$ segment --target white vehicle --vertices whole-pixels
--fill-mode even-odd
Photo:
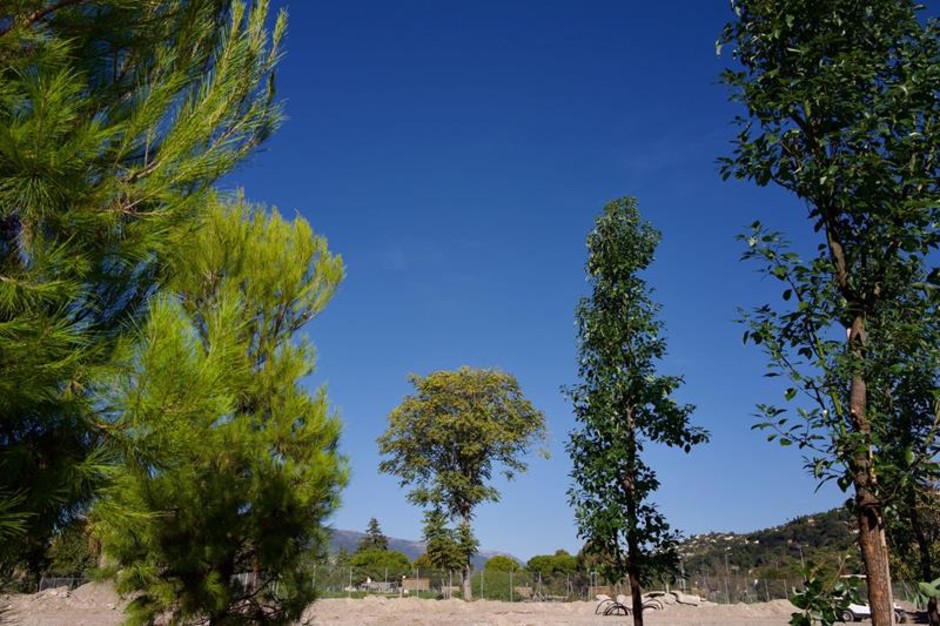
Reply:
[[[841,618],[843,622],[854,622],[871,617],[871,607],[867,604],[856,604],[852,603],[842,613]],[[894,605],[895,623],[906,623],[906,613],[900,605],[895,602]]]

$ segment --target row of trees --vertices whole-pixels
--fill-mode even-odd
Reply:
[[[732,155],[721,160],[722,175],[780,185],[804,202],[811,231],[819,235],[817,251],[807,259],[791,249],[784,236],[756,222],[745,236],[745,258],[759,261],[765,273],[783,283],[782,304],[742,311],[746,340],[760,346],[768,358],[768,375],[788,380],[784,398],[795,410],[765,402],[758,407],[771,438],[805,451],[807,467],[819,481],[833,480],[851,492],[875,626],[886,626],[893,621],[887,531],[897,545],[916,545],[921,554],[919,574],[926,581],[934,576],[928,521],[935,518],[940,397],[940,268],[936,267],[940,236],[940,37],[936,20],[920,21],[913,0],[877,0],[860,5],[852,0],[734,0],[736,19],[724,28],[718,45],[732,47],[735,65],[721,77],[746,110]],[[640,217],[633,198],[609,203],[589,237],[587,271],[592,291],[578,306],[581,382],[568,389],[580,427],[569,439],[574,485],[569,493],[581,535],[609,579],[630,578],[635,624],[642,624],[640,589],[653,573],[674,569],[676,535],[650,500],[659,483],[641,455],[650,443],[688,450],[709,436],[688,421],[692,408],[672,399],[682,379],[656,373],[666,350],[656,306],[641,275],[651,262],[660,234]],[[477,381],[502,374],[463,370],[413,379],[418,391],[391,414],[389,430],[379,441],[384,470],[415,486],[408,499],[428,508],[426,534],[430,544],[447,516],[458,521],[459,552],[467,569],[474,544],[469,528],[473,507],[498,495],[485,484],[496,460],[513,472],[524,468],[517,457],[541,430],[541,416],[525,407],[531,419],[518,422],[519,390],[476,389]]]
[[[241,619],[285,621],[295,618],[312,593],[302,561],[321,544],[320,520],[334,508],[346,471],[337,450],[339,428],[322,391],[309,394],[298,382],[313,370],[312,348],[299,339],[300,328],[326,306],[342,275],[342,264],[301,219],[292,221],[218,192],[214,185],[272,133],[281,117],[272,82],[287,18],[269,21],[267,2],[226,0],[59,2],[24,0],[0,8],[0,537],[0,567],[36,577],[49,559],[50,537],[77,519],[86,518],[123,590],[137,591],[132,618],[145,623],[164,610],[217,622]],[[755,222],[744,253],[782,283],[781,304],[742,312],[749,339],[766,351],[770,374],[788,381],[783,397],[795,410],[767,402],[759,407],[772,438],[804,450],[812,474],[852,491],[875,626],[892,621],[888,542],[919,548],[921,577],[933,577],[929,522],[936,507],[940,291],[940,190],[938,181],[940,26],[920,19],[912,0],[792,0],[734,0],[735,19],[721,34],[736,63],[722,78],[746,110],[733,154],[722,162],[723,175],[779,185],[803,200],[819,248],[805,259],[781,235]],[[643,460],[644,446],[658,444],[689,450],[708,436],[689,422],[691,408],[673,400],[682,379],[657,373],[666,345],[642,273],[651,262],[659,234],[641,218],[632,198],[608,204],[588,239],[591,294],[578,305],[581,382],[567,390],[580,426],[568,442],[574,485],[569,495],[587,548],[610,578],[629,577],[636,603],[650,573],[674,567],[676,534],[651,502],[659,481]],[[478,546],[470,525],[476,506],[500,496],[488,482],[496,470],[509,477],[527,468],[521,457],[544,438],[545,422],[508,373],[466,368],[411,378],[416,390],[395,410],[379,443],[383,471],[398,476],[424,511],[429,560],[462,568],[469,599],[470,558]]]
[[[343,276],[343,263],[302,219],[287,220],[238,196],[222,194],[215,186],[275,130],[282,116],[274,91],[274,72],[286,26],[285,13],[271,16],[265,0],[164,0],[73,2],[22,0],[0,6],[0,569],[3,577],[35,580],[56,554],[71,528],[89,528],[104,566],[132,596],[130,623],[150,623],[162,613],[177,621],[284,623],[294,621],[313,597],[307,560],[324,546],[321,520],[334,509],[347,472],[337,449],[340,426],[322,389],[310,392],[300,382],[313,371],[313,348],[300,336],[301,328],[325,307]]]

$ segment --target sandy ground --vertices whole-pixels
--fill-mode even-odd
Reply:
[[[306,623],[315,624],[351,626],[355,624],[370,625],[389,624],[407,626],[439,625],[460,626],[492,625],[497,626],[588,625],[612,625],[632,624],[632,617],[594,615],[594,602],[546,603],[530,602],[512,603],[483,600],[469,603],[458,600],[421,600],[412,598],[396,599],[371,597],[361,600],[325,600],[315,603],[304,615]],[[695,607],[674,605],[659,611],[644,612],[645,623],[650,625],[717,626],[726,625],[783,626],[787,624],[794,609],[788,601],[782,600],[763,604],[716,605],[712,604]]]
[[[454,599],[437,601],[412,598],[391,598],[371,596],[364,599],[330,599],[318,601],[304,613],[302,623],[344,626],[363,625],[421,626],[426,625],[468,626],[487,625],[501,626],[608,625],[632,624],[632,618],[620,616],[595,616],[593,602],[550,603],[524,602],[512,603],[483,600],[469,603]],[[0,623],[26,626],[108,626],[121,624],[123,603],[108,584],[91,583],[70,592],[63,588],[50,590],[30,595],[12,595],[0,597]],[[645,612],[646,623],[652,626],[677,625],[694,626],[785,626],[794,607],[784,599],[769,603],[728,605],[707,604],[700,606],[671,605],[662,610]]]

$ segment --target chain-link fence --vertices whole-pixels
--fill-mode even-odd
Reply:
[[[366,595],[413,596],[428,598],[463,597],[463,574],[457,571],[413,569],[365,568],[318,564],[314,571],[314,583],[322,597],[362,597]],[[610,586],[598,572],[543,573],[520,570],[509,571],[475,570],[470,579],[472,596],[476,599],[485,599],[515,602],[528,601],[560,601],[593,600],[599,593],[613,597],[631,592],[627,581]],[[695,574],[673,583],[653,583],[645,591],[672,591],[697,596],[704,600],[717,603],[754,603],[789,598],[804,585],[801,579],[776,579]],[[895,583],[894,599],[913,601],[917,586],[906,583]]]
[[[89,582],[90,579],[85,577],[50,577],[44,576],[40,578],[38,591],[61,587],[66,587],[69,589],[74,589]]]

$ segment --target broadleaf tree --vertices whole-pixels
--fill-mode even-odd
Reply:
[[[936,481],[935,445],[909,447],[911,428],[934,433],[937,419],[936,323],[938,299],[937,249],[940,244],[940,180],[938,166],[940,111],[940,29],[935,19],[922,20],[912,0],[790,0],[734,0],[735,19],[725,27],[718,44],[730,46],[736,66],[722,74],[735,99],[746,107],[732,155],[723,159],[722,174],[782,187],[805,203],[809,225],[818,238],[816,253],[798,254],[781,235],[756,222],[744,238],[748,246],[745,257],[758,259],[766,272],[784,283],[780,307],[762,306],[745,315],[749,328],[745,338],[759,344],[769,357],[770,374],[790,379],[784,400],[797,402],[795,414],[770,402],[760,406],[764,426],[784,445],[797,444],[807,455],[807,465],[819,480],[835,478],[843,489],[851,489],[875,626],[892,623],[890,572],[885,537],[885,507],[896,503],[898,477],[907,474],[898,459],[918,468],[919,480]],[[926,353],[933,368],[917,387],[925,392],[918,400],[911,397],[912,363]],[[912,417],[904,407],[930,406]],[[919,425],[903,426],[911,418]]]
[[[331,412],[324,389],[308,390],[304,382],[314,368],[313,348],[298,333],[327,304],[343,275],[343,264],[300,216],[291,221],[239,201],[215,203],[182,247],[166,290],[157,299],[137,341],[127,346],[109,403],[114,414],[113,427],[125,433],[127,444],[122,464],[91,515],[121,592],[133,595],[128,608],[130,623],[148,624],[166,612],[177,622],[202,621],[211,624],[294,623],[314,596],[312,573],[307,564],[322,554],[327,543],[322,521],[335,509],[346,474],[345,461],[338,453],[339,421]]]
[[[660,307],[651,300],[649,287],[640,274],[650,266],[661,234],[640,216],[635,199],[627,197],[606,204],[587,240],[588,254],[586,270],[592,293],[580,301],[577,310],[581,382],[567,389],[580,428],[571,434],[567,447],[573,466],[571,476],[575,483],[568,491],[580,534],[589,550],[597,555],[601,573],[612,583],[628,578],[631,586],[633,623],[643,624],[641,589],[656,575],[674,571],[679,562],[676,547],[679,537],[651,499],[660,484],[654,470],[644,461],[643,454],[648,444],[676,447],[688,452],[694,445],[707,441],[708,432],[689,423],[693,406],[677,402],[673,396],[682,383],[681,377],[658,374],[657,365],[666,355],[666,344],[657,315]]]
[[[245,158],[277,125],[281,112],[274,95],[273,73],[286,20],[283,13],[269,30],[267,3],[214,0],[166,0],[71,2],[19,0],[0,3],[0,537],[0,564],[7,572],[16,565],[38,577],[51,535],[85,509],[113,459],[103,451],[110,432],[98,414],[98,382],[108,374],[116,343],[140,324],[164,274],[166,259],[192,221],[205,208],[212,185]]]
[[[410,375],[416,393],[407,397],[390,413],[388,429],[378,440],[382,460],[379,470],[399,477],[402,486],[412,486],[408,500],[429,510],[426,522],[437,528],[443,515],[458,523],[449,538],[457,545],[463,571],[463,598],[472,599],[471,580],[472,558],[478,547],[471,525],[474,510],[480,503],[499,501],[499,492],[490,482],[494,471],[500,471],[508,480],[528,468],[522,456],[545,438],[545,418],[525,397],[515,377],[497,370],[462,367],[454,371],[437,371],[426,376]]]

